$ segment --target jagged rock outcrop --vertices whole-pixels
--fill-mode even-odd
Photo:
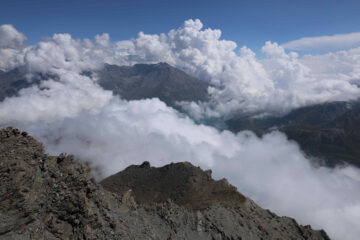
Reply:
[[[280,217],[267,210],[262,209],[249,199],[238,193],[234,187],[228,184],[225,180],[215,181],[211,179],[211,174],[193,166],[189,163],[170,164],[161,168],[153,168],[148,163],[138,166],[132,166],[121,172],[104,180],[99,184],[89,175],[90,169],[84,164],[76,162],[71,155],[50,156],[45,153],[42,145],[24,132],[11,128],[0,130],[0,239],[7,239],[315,239],[329,239],[324,231],[315,231],[309,226],[300,226],[292,218]]]
[[[211,170],[204,171],[188,162],[172,163],[160,168],[151,167],[148,162],[145,162],[139,166],[133,165],[118,173],[105,179],[101,183],[105,189],[122,195],[131,189],[133,195],[137,202],[144,204],[158,203],[165,202],[169,199],[179,206],[184,206],[190,209],[198,210],[205,209],[214,204],[220,203],[227,206],[242,205],[247,199],[237,191],[235,187],[229,184],[225,178],[217,182],[211,178]]]

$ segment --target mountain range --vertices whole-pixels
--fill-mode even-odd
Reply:
[[[236,132],[248,129],[253,131],[260,136],[275,129],[283,132],[287,135],[289,139],[295,140],[307,154],[318,158],[321,164],[325,164],[329,166],[333,166],[344,163],[349,163],[360,167],[360,101],[354,101],[352,102],[332,102],[299,108],[292,111],[284,116],[276,117],[254,118],[250,116],[240,117],[235,117],[226,121],[228,126],[231,131]]]

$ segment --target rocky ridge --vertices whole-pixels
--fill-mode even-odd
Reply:
[[[170,164],[161,168],[153,168],[146,162],[139,166],[131,166],[123,171],[98,183],[91,177],[89,167],[76,161],[72,155],[51,156],[46,154],[42,145],[26,133],[9,127],[0,131],[0,239],[7,239],[204,239],[329,239],[325,232],[312,230],[310,226],[301,226],[293,219],[286,217],[279,217],[268,210],[262,209],[251,200],[238,193],[235,188],[224,180],[216,181],[211,178],[211,172],[205,172],[189,163]],[[204,191],[198,191],[202,186]]]

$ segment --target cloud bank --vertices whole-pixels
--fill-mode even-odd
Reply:
[[[266,112],[272,114],[283,114],[297,107],[329,101],[345,101],[357,99],[360,95],[359,84],[354,84],[354,79],[360,79],[359,62],[360,52],[358,48],[322,55],[308,55],[300,58],[296,52],[286,52],[282,46],[272,42],[266,42],[262,49],[265,57],[259,59],[252,50],[244,46],[238,51],[236,42],[221,39],[221,31],[217,29],[203,29],[203,25],[200,20],[187,20],[180,28],[171,30],[166,34],[147,34],[140,32],[136,38],[118,42],[111,42],[108,34],[99,35],[93,40],[73,40],[69,34],[56,34],[46,41],[42,41],[36,46],[28,47],[17,51],[13,58],[0,57],[0,66],[14,66],[16,59],[20,65],[25,63],[33,71],[45,71],[51,63],[62,60],[61,66],[67,68],[78,68],[85,64],[91,68],[100,67],[104,63],[123,65],[130,65],[138,63],[149,63],[166,62],[185,71],[189,74],[211,83],[210,91],[212,101],[208,103],[182,103],[183,108],[187,110],[196,119],[211,117],[229,116],[233,114]],[[51,54],[45,55],[52,48]]]
[[[26,38],[23,34],[19,32],[11,25],[6,24],[4,25],[0,25],[0,70],[4,70],[10,69],[18,65],[23,64],[23,54],[24,56],[23,48],[23,44]]]
[[[73,153],[82,161],[89,161],[92,165],[101,167],[104,176],[117,172],[131,164],[137,164],[147,160],[157,166],[179,161],[189,161],[204,168],[212,168],[216,178],[225,177],[242,192],[264,207],[272,210],[279,214],[293,217],[304,224],[311,224],[316,228],[323,228],[335,239],[356,240],[360,234],[360,170],[349,166],[334,169],[313,167],[294,142],[288,141],[285,135],[275,131],[260,138],[248,131],[237,134],[194,123],[191,119],[180,114],[157,99],[125,101],[98,86],[96,76],[82,76],[83,71],[99,69],[103,63],[127,64],[166,61],[213,84],[210,90],[213,97],[209,105],[200,105],[193,103],[189,109],[195,109],[197,114],[215,115],[232,111],[260,111],[265,108],[277,109],[281,106],[285,109],[315,101],[322,101],[334,99],[351,99],[358,96],[359,88],[350,81],[359,75],[358,63],[351,63],[350,59],[360,56],[357,49],[334,53],[330,55],[298,57],[297,53],[288,53],[276,43],[267,42],[262,50],[266,55],[266,59],[258,59],[250,49],[243,47],[237,55],[235,42],[220,40],[221,30],[203,29],[200,20],[188,20],[180,28],[161,35],[149,35],[141,33],[133,40],[112,43],[108,34],[97,35],[94,40],[76,40],[67,34],[57,34],[33,46],[18,46],[17,64],[24,64],[28,71],[48,73],[49,77],[40,84],[20,91],[19,96],[8,98],[0,103],[0,127],[12,125],[28,131],[45,144],[47,151],[53,154],[64,152]],[[339,71],[330,71],[326,62],[330,59],[332,64],[342,63]],[[5,67],[11,59],[1,56],[0,61]]]
[[[67,111],[53,120],[52,115],[42,116],[36,122],[30,115],[27,119],[25,115],[13,116],[17,121],[16,126],[26,130],[44,143],[48,151],[54,154],[66,152],[75,154],[79,160],[90,162],[92,166],[101,168],[104,177],[114,173],[131,164],[139,164],[146,160],[159,167],[170,162],[189,161],[206,169],[211,168],[216,178],[225,177],[243,193],[255,200],[258,204],[279,214],[293,217],[302,224],[311,224],[315,228],[324,228],[335,239],[357,239],[360,233],[357,225],[360,219],[360,169],[349,167],[332,169],[324,168],[314,168],[304,156],[296,143],[288,141],[285,135],[276,131],[261,138],[247,131],[236,134],[226,131],[221,132],[211,127],[196,124],[189,118],[180,116],[177,112],[157,99],[152,99],[127,102],[114,96],[108,103],[92,112],[84,111],[75,117],[68,117]],[[56,112],[51,103],[39,102],[48,111]],[[11,114],[4,112],[6,103],[0,105],[1,114]],[[66,98],[55,91],[51,97]],[[25,104],[26,99],[17,98],[18,104]],[[28,111],[40,111],[33,107]],[[0,124],[14,124],[14,121]],[[13,111],[10,107],[7,111]]]
[[[301,51],[332,50],[340,50],[358,47],[360,46],[360,32],[353,32],[355,33],[342,34],[338,34],[330,36],[306,37],[302,38],[282,44],[281,46],[286,49]]]

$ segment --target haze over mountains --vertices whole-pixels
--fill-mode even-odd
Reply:
[[[312,158],[305,155],[296,143],[280,132],[268,132],[268,128],[277,127],[285,132],[289,128],[309,132],[307,123],[303,118],[317,118],[317,110],[300,111],[301,107],[318,108],[337,101],[347,102],[354,101],[359,97],[358,78],[358,49],[317,56],[299,56],[295,53],[289,53],[276,43],[267,42],[263,48],[265,58],[258,58],[253,51],[243,46],[238,54],[235,42],[222,40],[220,30],[203,29],[200,20],[188,20],[179,28],[162,35],[140,33],[137,38],[120,42],[111,42],[108,34],[97,35],[94,40],[84,39],[74,39],[68,34],[57,34],[32,46],[26,46],[23,42],[24,36],[11,26],[6,27],[2,34],[7,34],[12,43],[4,43],[0,52],[0,68],[8,71],[0,77],[12,75],[5,81],[3,95],[10,94],[0,102],[0,127],[11,125],[23,129],[44,143],[47,152],[55,155],[66,152],[75,154],[79,161],[87,162],[95,169],[99,169],[96,176],[99,180],[134,164],[140,164],[146,160],[156,167],[173,162],[189,161],[194,165],[212,169],[216,180],[225,177],[245,195],[251,198],[262,207],[270,209],[278,214],[293,217],[302,224],[310,224],[316,229],[324,229],[335,239],[355,239],[359,236],[360,174],[359,169],[350,165],[332,167],[314,166]],[[350,142],[344,141],[344,146],[354,140],[352,123],[357,121],[356,112],[339,112],[335,119],[326,117],[338,112],[332,108],[324,113],[326,121],[319,123],[309,122],[314,135],[302,138],[316,141],[323,138],[323,130],[343,132]],[[249,131],[234,132],[218,130],[210,125],[198,124],[209,119],[240,119],[246,116],[255,116],[259,119],[274,113],[282,124],[261,123],[258,127],[261,137]],[[294,127],[285,117],[290,118],[302,127]],[[247,120],[236,126],[240,129],[249,128],[242,124]],[[309,153],[315,155],[315,151],[309,148]],[[168,105],[181,109],[181,113]],[[147,97],[159,96],[161,100]],[[127,95],[128,101],[120,95]],[[138,85],[132,85],[134,80]]]
[[[250,116],[240,117],[236,117],[226,120],[230,130],[236,132],[247,129],[255,132],[260,135],[273,130],[279,130],[285,133],[289,139],[295,140],[301,147],[304,151],[313,156],[321,158],[319,164],[325,164],[329,166],[333,166],[346,163],[360,166],[360,134],[359,127],[360,101],[352,102],[332,102],[299,108],[292,111],[284,116],[278,117],[273,116],[260,118],[254,118]]]
[[[224,121],[229,130],[236,132],[250,130],[261,136],[267,132],[278,130],[282,131],[291,139],[299,143],[302,149],[312,156],[320,158],[320,164],[332,166],[348,163],[360,166],[360,133],[358,129],[359,123],[360,101],[350,102],[332,102],[299,108],[283,116],[267,116],[259,117],[252,115],[241,115],[237,117],[230,117],[219,118],[218,121]],[[179,103],[183,101],[201,103],[210,101],[208,90],[209,84],[202,80],[190,76],[184,72],[165,63],[157,64],[137,64],[133,66],[127,66],[105,65],[100,71],[83,73],[90,75],[95,75],[99,78],[98,83],[104,90],[109,90],[127,100],[134,100],[158,98],[171,107],[184,111]],[[16,68],[0,76],[0,101],[7,97],[16,96],[20,90],[38,84],[49,76],[38,73],[29,78],[24,69]],[[55,80],[58,76],[52,76]]]
[[[137,64],[133,66],[119,66],[106,64],[101,70],[93,72],[84,72],[85,75],[95,75],[99,78],[98,83],[104,90],[109,90],[127,100],[136,100],[150,98],[158,98],[166,103],[170,106],[176,106],[175,102],[188,101],[208,101],[209,97],[207,91],[208,83],[190,76],[184,72],[165,63],[160,63],[151,65],[145,64]],[[25,69],[20,67],[9,71],[3,74],[0,78],[0,99],[1,101],[8,97],[17,95],[21,89],[27,88],[33,85],[38,85],[41,81],[51,77],[55,79],[59,77],[55,75],[52,76],[36,73],[29,77]]]

